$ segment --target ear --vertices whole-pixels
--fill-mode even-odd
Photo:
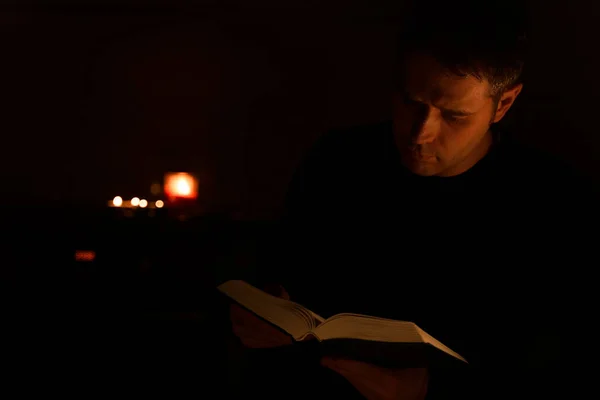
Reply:
[[[499,100],[494,118],[492,122],[493,123],[499,122],[503,118],[514,103],[516,99],[520,93],[523,87],[522,83],[519,83],[504,92]]]

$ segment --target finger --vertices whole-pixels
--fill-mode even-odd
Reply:
[[[280,291],[280,297],[286,300],[290,300],[290,296],[289,294],[283,286],[279,285]]]
[[[377,374],[385,376],[394,376],[394,370],[388,368],[384,368],[373,364],[351,359],[341,358],[323,357],[321,360],[321,364],[329,368],[347,373],[358,374]]]
[[[361,393],[368,399],[373,400],[395,399],[418,400],[424,399],[427,392],[427,370],[424,368],[414,368],[390,369],[355,360],[325,357],[320,360],[322,365],[335,371],[345,378]]]
[[[268,284],[263,287],[263,291],[274,296],[282,298],[286,300],[290,300],[290,297],[288,293],[282,285],[276,284]]]
[[[349,368],[345,368],[344,364],[335,361],[329,364],[331,369],[335,371],[345,378],[359,392],[368,400],[388,400],[395,399],[395,388],[390,383],[390,379],[385,379],[380,376],[367,373],[363,371],[359,373]]]

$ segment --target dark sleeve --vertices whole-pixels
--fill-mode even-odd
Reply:
[[[283,285],[289,293],[290,284],[295,284],[303,263],[301,247],[305,244],[303,237],[310,237],[311,222],[319,219],[319,215],[323,215],[330,188],[330,182],[334,174],[332,170],[333,164],[330,160],[331,153],[335,151],[335,138],[328,134],[319,139],[310,150],[294,174],[286,194],[282,216],[276,221],[267,221],[240,222],[233,224],[229,240],[231,244],[217,266],[217,284],[230,279],[241,279],[263,289]]]
[[[578,365],[582,368],[588,368],[596,350],[587,351],[574,343],[581,343],[583,331],[585,337],[596,337],[599,332],[593,315],[597,314],[598,294],[596,272],[593,266],[598,264],[598,248],[600,221],[600,198],[592,180],[581,174],[573,173],[568,175],[569,180],[567,185],[568,201],[565,201],[564,225],[557,229],[560,234],[560,241],[553,252],[559,255],[556,269],[554,289],[546,297],[554,310],[561,310],[562,322],[558,324],[560,336],[560,360],[562,365]],[[574,385],[582,384],[574,381],[580,379],[575,376],[574,380],[564,380]],[[558,313],[554,313],[555,320]]]
[[[294,174],[285,196],[283,219],[284,224],[296,224],[301,222],[306,218],[323,217],[335,203],[339,194],[338,187],[341,183],[346,165],[344,161],[344,154],[348,152],[347,144],[342,132],[331,132],[320,138],[311,149]]]
[[[299,289],[306,287],[305,279],[314,279],[316,271],[310,271],[311,244],[315,231],[334,205],[339,192],[336,188],[339,183],[340,171],[342,163],[339,156],[341,133],[333,132],[322,136],[311,148],[295,172],[289,185],[284,202],[284,209],[281,217],[271,232],[271,237],[265,242],[261,252],[263,265],[260,281],[272,283],[276,282],[283,285],[293,298]]]
[[[585,383],[580,373],[587,368],[586,358],[591,358],[586,345],[582,344],[582,332],[586,336],[595,337],[597,332],[590,316],[595,314],[596,294],[595,272],[590,266],[597,263],[597,249],[599,218],[597,193],[591,181],[579,172],[564,164],[552,164],[546,172],[550,189],[545,193],[539,206],[543,216],[543,228],[538,231],[538,237],[530,239],[535,257],[531,258],[532,262],[524,266],[537,272],[528,286],[531,290],[523,296],[527,302],[526,317],[521,329],[527,336],[523,350],[520,355],[518,373],[522,387],[527,388],[529,397],[552,397],[553,393],[569,391]]]

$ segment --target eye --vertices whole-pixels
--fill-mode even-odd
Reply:
[[[469,116],[462,115],[450,114],[447,114],[443,115],[443,117],[446,121],[454,123],[464,122],[468,117]]]

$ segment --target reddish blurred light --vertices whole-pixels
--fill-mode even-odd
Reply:
[[[177,198],[196,199],[198,195],[198,185],[195,177],[188,173],[169,173],[165,175],[164,193],[170,198]]]
[[[96,253],[94,251],[86,250],[76,250],[75,255],[75,259],[76,261],[85,262],[89,262],[94,261],[96,257]]]

